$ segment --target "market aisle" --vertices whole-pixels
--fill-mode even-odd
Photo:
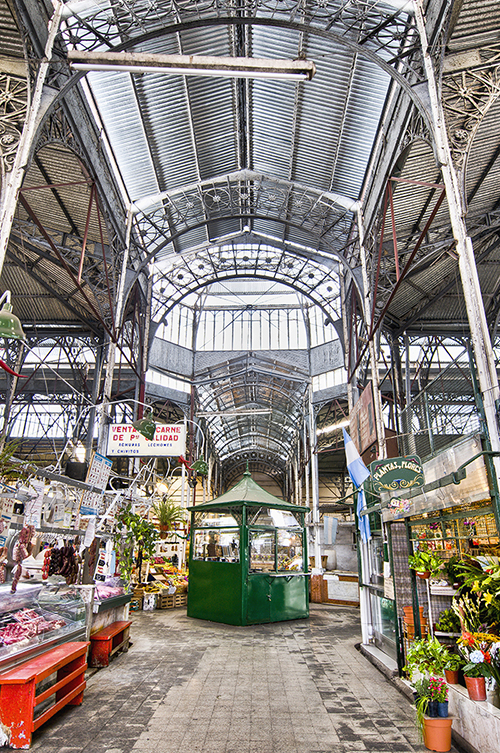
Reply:
[[[189,619],[183,609],[133,613],[132,646],[127,654],[118,655],[107,669],[98,670],[90,677],[82,707],[67,708],[34,734],[32,750],[41,753],[252,753],[360,753],[367,750],[382,753],[412,753],[426,750],[418,741],[411,705],[353,646],[359,639],[359,612],[356,608],[311,605],[311,619],[246,627],[235,627]]]

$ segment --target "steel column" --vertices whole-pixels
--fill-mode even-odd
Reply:
[[[64,3],[59,0],[53,0],[55,9],[48,25],[48,35],[44,51],[44,58],[40,61],[33,93],[12,169],[9,173],[5,188],[2,192],[0,210],[0,275],[2,270],[15,211],[17,206],[18,195],[35,142],[36,132],[40,124],[42,117],[58,94],[57,89],[44,90],[45,82],[50,68],[54,42],[59,29]]]
[[[309,432],[310,454],[311,473],[312,495],[312,519],[314,535],[314,566],[317,571],[321,571],[321,554],[319,536],[320,538],[319,485],[318,458],[316,450],[316,422],[312,398],[312,387],[310,384],[309,389]]]
[[[499,389],[496,369],[471,238],[467,234],[463,203],[456,172],[452,160],[448,139],[444,114],[434,70],[433,60],[430,54],[423,9],[424,5],[423,0],[415,0],[415,19],[421,42],[430,104],[430,113],[437,158],[441,168],[445,187],[453,236],[456,242],[461,280],[478,374],[478,380],[483,401],[487,426],[493,451],[500,451],[500,440],[496,416],[495,401],[499,396]],[[493,461],[497,476],[500,474],[500,459],[495,457]]]

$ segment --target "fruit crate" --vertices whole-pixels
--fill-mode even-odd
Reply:
[[[160,594],[158,598],[157,608],[162,609],[169,609],[179,607],[187,607],[187,593],[179,594],[175,594]]]

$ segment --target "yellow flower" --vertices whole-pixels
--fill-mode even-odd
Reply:
[[[493,594],[487,592],[485,593],[484,594],[484,601],[487,603],[485,604],[489,604],[492,602],[493,598]]]
[[[472,591],[475,592],[479,591],[480,589],[480,585],[478,580],[476,580],[473,585],[472,587]]]

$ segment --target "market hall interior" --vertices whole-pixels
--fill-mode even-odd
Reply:
[[[191,751],[195,753],[418,753],[426,749],[419,743],[413,705],[355,648],[360,639],[358,608],[312,603],[309,619],[240,627],[189,619],[183,609],[133,613],[132,644],[127,654],[118,654],[107,669],[92,670],[81,707],[67,707],[33,734],[32,753],[172,753]]]

